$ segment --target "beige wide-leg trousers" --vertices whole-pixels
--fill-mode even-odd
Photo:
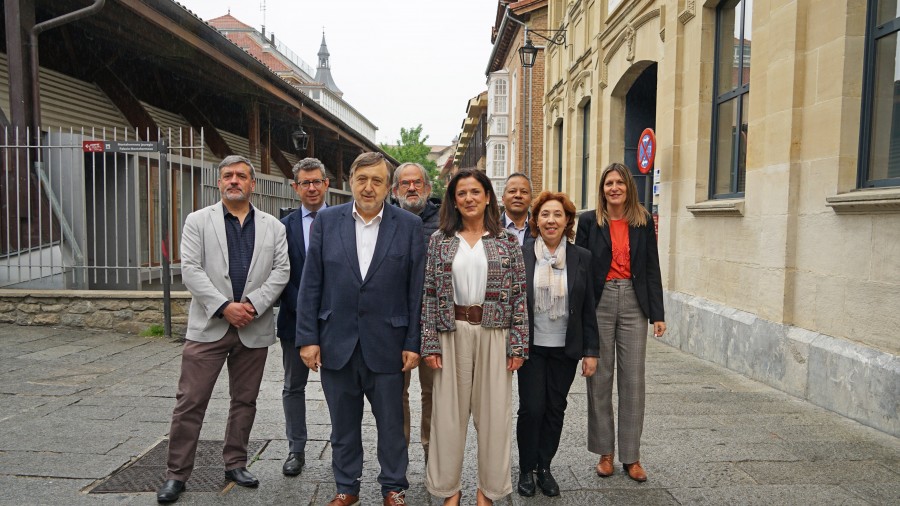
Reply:
[[[510,458],[512,431],[512,410],[511,406],[512,374],[506,369],[509,329],[488,329],[456,320],[456,331],[440,333],[439,337],[442,351],[442,368],[434,371],[433,399],[430,448],[425,483],[428,490],[432,495],[443,498],[454,496],[461,489],[461,477],[468,423],[471,414],[477,434],[478,486],[489,499],[496,500],[511,494]]]

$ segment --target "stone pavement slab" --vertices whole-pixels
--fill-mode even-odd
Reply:
[[[651,479],[642,485],[627,478],[617,462],[616,474],[603,480],[593,473],[597,457],[587,451],[586,389],[584,379],[577,377],[571,389],[561,448],[552,467],[563,491],[559,498],[508,496],[499,505],[540,505],[815,504],[900,505],[900,440],[660,343],[650,341],[647,358],[647,408],[641,457]],[[166,437],[180,368],[180,343],[157,338],[44,327],[25,327],[1,324],[0,335],[0,505],[43,504],[155,504],[154,494],[88,494],[93,487],[118,469],[128,465]],[[308,429],[307,466],[298,478],[283,477],[280,467],[287,453],[281,397],[282,370],[280,346],[272,346],[267,361],[252,439],[264,441],[266,446],[249,468],[262,480],[258,490],[231,486],[218,493],[185,492],[178,503],[190,505],[251,504],[325,504],[334,493],[330,456],[330,419],[317,374],[311,374],[307,393]],[[368,411],[363,419],[366,459],[362,479],[362,504],[380,504],[374,419]],[[200,437],[222,440],[228,406],[227,372],[223,372],[214,392]],[[415,428],[410,449],[408,504],[441,504],[424,489],[424,457]],[[474,426],[470,423],[463,473],[464,504],[474,504],[477,475]],[[411,390],[413,427],[419,427],[418,382],[415,374]],[[518,472],[516,444],[512,448],[513,485]],[[514,381],[514,414],[518,397]]]

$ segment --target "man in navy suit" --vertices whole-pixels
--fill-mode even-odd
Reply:
[[[405,372],[418,366],[420,346],[420,316],[425,264],[422,223],[416,215],[384,203],[390,189],[391,167],[380,152],[362,153],[352,164],[349,173],[353,202],[320,211],[313,223],[298,298],[297,343],[303,362],[314,371],[321,369],[321,382],[331,416],[332,466],[338,492],[328,506],[347,506],[358,504],[363,462],[362,431],[363,395],[369,400],[376,421],[378,456],[381,471],[378,477],[385,505],[405,504],[405,491],[409,485],[405,475],[408,463],[407,445],[403,430],[402,390]]]
[[[282,469],[284,476],[294,476],[300,474],[305,463],[305,448],[307,440],[305,393],[309,370],[301,360],[296,345],[297,298],[309,240],[310,227],[319,210],[327,206],[325,199],[329,183],[325,168],[321,161],[315,158],[305,158],[294,165],[292,186],[301,201],[299,208],[281,220],[285,227],[291,268],[290,279],[281,296],[277,324],[277,335],[281,342],[285,375],[282,395],[289,452]]]

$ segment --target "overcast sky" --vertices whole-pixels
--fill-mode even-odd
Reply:
[[[401,127],[409,128],[421,123],[429,144],[448,145],[459,132],[465,116],[468,100],[486,89],[485,71],[491,49],[490,36],[498,1],[492,0],[266,0],[265,31],[273,34],[315,69],[323,28],[330,55],[332,75],[345,100],[378,127],[378,142],[393,144],[398,140]],[[262,0],[177,0],[184,6],[203,19],[208,20],[228,13],[259,30],[263,23]]]

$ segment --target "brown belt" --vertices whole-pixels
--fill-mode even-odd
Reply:
[[[454,304],[455,320],[464,321],[472,325],[480,325],[483,317],[483,308],[481,304],[476,304],[467,306],[463,306]]]

